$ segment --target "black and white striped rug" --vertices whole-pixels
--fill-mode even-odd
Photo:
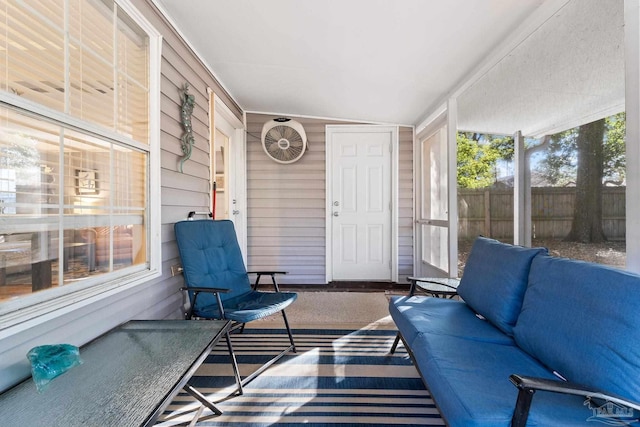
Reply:
[[[211,399],[224,413],[216,417],[206,408],[193,425],[206,426],[268,426],[281,424],[290,426],[301,425],[307,426],[420,425],[445,425],[403,346],[393,356],[388,352],[395,336],[395,330],[320,330],[298,329],[293,331],[297,352],[286,356],[244,387],[244,395],[228,397],[234,387],[233,373],[224,341],[216,348],[192,378],[190,384]],[[241,334],[231,334],[242,377],[247,376],[289,343],[285,330],[261,329],[250,329]],[[189,424],[200,406],[191,396],[181,392],[167,409],[158,423],[168,426]]]

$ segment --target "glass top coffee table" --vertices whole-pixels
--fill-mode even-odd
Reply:
[[[211,402],[203,401],[197,396],[198,392],[186,383],[222,336],[227,335],[231,321],[208,321],[169,320],[165,321],[129,321],[80,348],[82,364],[73,368],[51,381],[40,394],[31,378],[0,395],[0,423],[4,426],[118,426],[151,426],[182,387],[216,413],[221,413]]]
[[[443,298],[452,298],[457,295],[457,288],[461,279],[453,278],[416,277],[408,277],[407,279],[411,284],[410,294],[413,295],[418,290],[422,291],[434,297]]]

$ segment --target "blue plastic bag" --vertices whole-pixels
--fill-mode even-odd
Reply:
[[[49,383],[53,379],[70,369],[82,363],[80,356],[78,347],[68,344],[58,344],[54,345],[45,345],[32,348],[28,353],[27,356],[31,364],[32,376],[38,391],[42,392]]]

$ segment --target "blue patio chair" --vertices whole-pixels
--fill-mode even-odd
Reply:
[[[247,272],[238,243],[233,223],[228,220],[188,220],[177,222],[174,227],[186,285],[182,290],[188,293],[190,306],[185,318],[224,319],[234,321],[231,330],[243,328],[245,324],[278,312],[282,314],[289,338],[290,345],[256,371],[243,379],[240,379],[235,362],[235,356],[230,340],[228,344],[233,361],[240,394],[242,394],[242,386],[248,383],[290,351],[296,352],[293,336],[284,309],[297,299],[297,293],[280,292],[276,278],[276,274],[286,274],[286,272],[270,271]],[[261,276],[271,276],[274,292],[265,292],[257,290]],[[248,274],[257,273],[256,284],[252,288]]]

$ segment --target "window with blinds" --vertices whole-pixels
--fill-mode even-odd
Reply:
[[[149,115],[149,35],[112,0],[36,0],[24,1],[0,0],[0,89],[5,95],[0,98],[0,313],[3,302],[65,285],[88,286],[148,268],[149,166],[150,150]]]

